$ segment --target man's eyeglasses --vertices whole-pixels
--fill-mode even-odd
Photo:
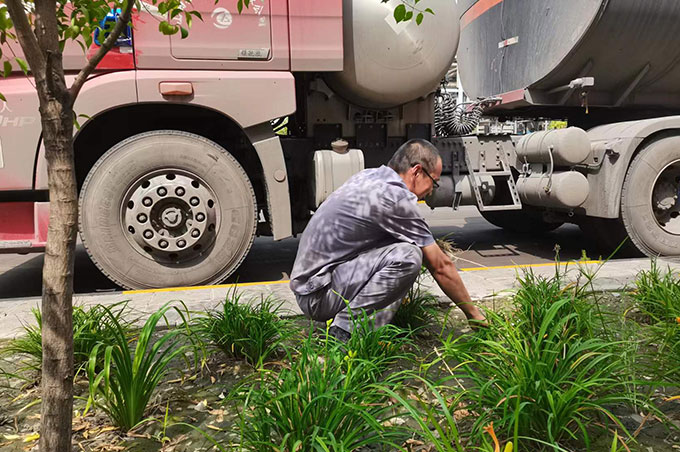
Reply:
[[[425,168],[423,164],[422,163],[416,163],[412,165],[414,166],[420,164],[421,168],[422,171],[432,180],[434,188],[439,188],[439,184],[430,174]]]

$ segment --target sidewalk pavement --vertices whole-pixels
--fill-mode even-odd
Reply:
[[[142,319],[145,314],[149,314],[168,302],[182,300],[191,311],[203,311],[213,308],[223,301],[228,293],[237,290],[243,301],[256,302],[263,297],[273,296],[282,303],[283,313],[290,315],[300,315],[301,312],[288,285],[288,281],[272,281],[260,283],[253,283],[131,291],[78,295],[74,295],[74,305],[111,304],[127,300],[132,311],[139,314]],[[551,263],[520,266],[484,267],[467,268],[459,264],[461,276],[473,299],[486,304],[496,298],[503,298],[509,296],[517,286],[516,279],[524,271],[532,270],[534,274],[548,277],[555,274],[556,264]],[[650,258],[622,259],[608,262],[592,261],[560,263],[560,273],[566,272],[566,280],[573,281],[580,279],[583,283],[582,271],[596,273],[594,280],[594,289],[601,291],[619,290],[631,285],[639,271],[650,269]],[[40,305],[40,297],[0,300],[0,340],[14,337],[21,333],[22,323],[34,323],[31,309]],[[449,300],[427,273],[424,282],[425,286],[444,302]],[[680,271],[680,262],[660,259],[658,265],[664,272],[668,266],[675,271]]]

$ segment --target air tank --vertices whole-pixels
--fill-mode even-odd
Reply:
[[[428,94],[434,90],[449,68],[455,55],[459,35],[456,4],[453,0],[420,0],[416,7],[425,14],[421,25],[416,24],[417,10],[411,21],[396,23],[393,17],[395,6],[402,4],[401,0],[391,0],[385,3],[378,0],[343,0],[343,10],[344,68],[342,72],[328,73],[324,79],[334,91],[346,100],[356,105],[369,108],[389,108],[403,104]],[[429,7],[435,15],[423,11]]]
[[[680,2],[674,0],[459,0],[461,37],[458,53],[458,67],[463,87],[470,98],[487,97],[527,88],[530,94],[522,100],[527,104],[562,105],[581,105],[580,90],[568,90],[570,81],[583,77],[594,77],[594,86],[588,90],[589,104],[612,107],[629,106],[680,106],[680,33],[676,32],[680,19]]]

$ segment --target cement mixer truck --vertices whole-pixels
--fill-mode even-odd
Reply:
[[[440,148],[445,168],[440,186],[427,201],[431,207],[475,204],[487,219],[506,228],[545,231],[565,221],[617,222],[639,250],[651,254],[679,255],[680,241],[673,232],[677,183],[673,132],[680,119],[668,118],[601,126],[585,131],[591,118],[601,118],[597,87],[609,87],[601,77],[597,58],[585,70],[553,77],[560,84],[547,86],[537,75],[561,70],[555,60],[533,70],[528,60],[538,43],[525,50],[518,89],[502,90],[516,82],[508,77],[506,54],[534,41],[521,36],[488,43],[483,31],[505,22],[484,24],[491,17],[507,18],[511,6],[519,18],[526,2],[480,1],[420,0],[418,7],[433,9],[420,26],[413,21],[396,23],[393,12],[399,1],[337,0],[256,0],[240,15],[235,0],[193,0],[191,7],[201,12],[204,21],[195,21],[188,39],[158,34],[159,11],[143,1],[130,29],[85,85],[75,106],[80,124],[73,143],[80,198],[80,237],[93,261],[111,280],[128,289],[217,283],[235,271],[246,256],[256,235],[269,235],[279,241],[302,231],[317,206],[353,173],[385,163],[397,147],[410,138],[429,138]],[[0,107],[0,252],[32,252],[44,248],[48,220],[47,177],[38,116],[38,102],[30,78],[18,72],[0,82],[0,90],[7,99]],[[473,111],[501,115],[546,115],[551,108],[581,127],[517,138],[509,136],[433,136],[437,87],[453,59],[461,36],[460,71],[471,96],[483,98]],[[583,1],[593,17],[579,16],[556,1],[535,2],[537,18],[543,5],[554,14],[569,13],[569,42],[577,46],[613,5],[635,3],[620,0],[602,3]],[[653,61],[636,82],[611,98],[626,106],[643,96],[643,88],[666,75]],[[75,45],[65,49],[64,68],[73,73],[88,57]],[[550,41],[568,59],[574,52],[561,36]],[[632,221],[637,231],[649,226],[651,239],[628,230]],[[2,54],[20,54],[19,47],[6,44]],[[550,104],[548,99],[565,97],[563,105]],[[541,98],[533,89],[537,82],[547,97]],[[672,2],[654,2],[674,11]],[[513,29],[505,24],[501,36]]]
[[[621,253],[672,256],[680,255],[680,116],[680,55],[676,30],[680,14],[680,4],[671,0],[650,2],[642,0],[576,0],[572,1],[458,0],[461,35],[458,53],[458,71],[465,91],[473,99],[491,99],[483,114],[505,117],[566,119],[570,128],[538,133],[519,138],[485,137],[474,142],[474,150],[467,146],[465,152],[473,156],[471,171],[489,171],[489,147],[493,158],[503,161],[501,148],[505,150],[516,183],[511,198],[523,204],[520,210],[481,211],[489,221],[505,228],[528,231],[545,230],[566,222],[576,223],[588,234],[613,250],[621,245]],[[473,160],[483,153],[486,158],[486,170]],[[497,195],[492,203],[501,201]]]
[[[159,34],[158,22],[164,15],[150,3],[141,2],[130,28],[84,86],[75,105],[79,124],[74,140],[75,161],[80,195],[80,237],[94,263],[113,281],[129,289],[216,283],[236,270],[248,252],[256,235],[270,235],[279,241],[302,231],[315,208],[351,174],[366,167],[383,164],[404,140],[415,137],[431,138],[433,91],[452,62],[458,41],[456,9],[450,0],[423,0],[436,14],[428,14],[425,26],[395,22],[393,12],[399,1],[359,0],[255,0],[239,15],[236,0],[194,0],[187,7],[200,11],[203,21],[194,21],[187,39]],[[0,251],[31,252],[45,247],[48,220],[47,175],[35,89],[30,78],[19,70],[0,81],[0,90],[7,102],[0,102]],[[66,74],[75,74],[87,57],[75,43],[63,51]],[[286,116],[286,135],[276,135],[272,122]],[[8,43],[2,47],[3,55],[21,55],[19,45]]]

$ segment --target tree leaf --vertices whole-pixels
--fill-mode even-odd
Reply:
[[[186,39],[189,35],[189,34],[188,30],[183,27],[180,27],[181,40],[182,39]]]
[[[404,19],[404,21],[408,21],[412,19],[413,15],[413,11],[408,11],[405,16]]]
[[[17,63],[20,67],[26,76],[27,75],[29,70],[28,65],[24,59],[17,57],[15,59]]]
[[[397,23],[401,22],[405,19],[406,13],[406,8],[404,4],[399,4],[395,9],[393,13],[394,18]]]
[[[433,10],[431,8],[427,8],[426,7],[425,12],[429,13],[433,15],[435,14]]]
[[[420,25],[422,22],[424,17],[423,13],[419,13],[416,17],[416,21],[417,25]]]
[[[237,9],[239,14],[241,14],[243,9],[243,0],[238,0],[237,5]]]
[[[4,101],[2,102],[7,102],[5,97],[1,92],[0,95],[0,100]]]

